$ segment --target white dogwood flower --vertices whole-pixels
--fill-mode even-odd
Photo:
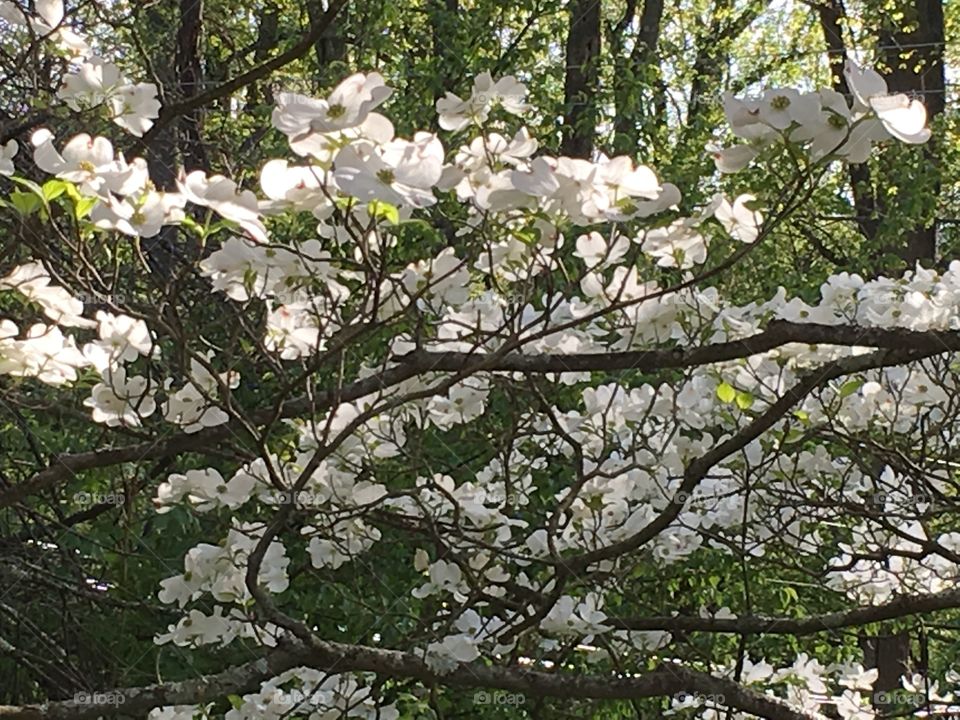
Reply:
[[[383,201],[397,206],[406,205],[417,207],[426,207],[436,202],[432,189],[440,180],[443,170],[443,146],[435,135],[421,132],[415,135],[413,141],[397,139],[377,148],[368,148],[366,155],[353,145],[345,147],[337,154],[334,164],[334,174],[338,187],[344,192],[358,199],[366,201]]]

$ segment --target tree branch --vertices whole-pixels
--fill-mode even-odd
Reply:
[[[764,331],[743,340],[713,344],[691,349],[679,348],[607,353],[557,354],[510,354],[486,366],[487,370],[544,373],[626,370],[650,371],[693,367],[744,358],[772,350],[790,343],[870,347],[881,349],[911,349],[932,354],[960,350],[960,333],[949,331],[914,331],[906,329],[868,328],[852,325],[829,325],[809,323],[796,323],[778,320],[770,323]],[[398,358],[400,363],[437,371],[459,371],[483,360],[486,356],[476,353],[415,351]]]
[[[329,8],[297,43],[281,54],[213,88],[163,108],[153,126],[141,139],[138,147],[148,145],[151,140],[165,126],[181,115],[191,112],[261,79],[276,70],[300,58],[310,50],[331,24],[339,12],[346,5],[346,0],[331,0]]]
[[[902,356],[911,360],[960,349],[960,333],[943,331],[918,332],[906,329],[867,328],[851,325],[803,324],[774,320],[761,332],[743,340],[712,344],[693,349],[676,348],[616,353],[558,354],[508,354],[494,361],[485,354],[417,351],[397,358],[398,364],[379,374],[356,381],[339,390],[320,392],[310,397],[296,398],[282,405],[279,418],[297,417],[329,407],[336,402],[348,402],[395,385],[425,372],[515,371],[537,373],[629,370],[646,371],[685,368],[748,357],[791,343],[824,344],[910,351],[915,354]],[[184,433],[116,448],[107,448],[58,456],[51,465],[20,484],[0,491],[0,507],[8,507],[81,471],[148,459],[159,459],[201,449],[237,433],[234,424],[226,424],[190,434]],[[253,423],[265,423],[275,418],[272,409],[262,409],[250,413]]]
[[[567,574],[583,570],[597,562],[618,557],[637,550],[665,530],[680,514],[685,504],[681,499],[691,494],[714,466],[745,447],[781,420],[791,408],[812,392],[832,380],[853,373],[920,359],[925,356],[922,351],[900,349],[896,350],[882,350],[866,355],[844,358],[811,370],[762,413],[736,433],[691,462],[685,469],[682,481],[675,496],[661,513],[635,534],[623,540],[562,560],[558,571]]]
[[[468,688],[487,688],[514,691],[533,697],[581,699],[630,699],[671,696],[683,692],[717,696],[721,704],[771,720],[814,720],[817,716],[794,710],[782,701],[729,680],[670,663],[663,664],[655,670],[626,677],[550,673],[519,667],[503,667],[479,663],[461,664],[450,673],[438,674],[413,653],[315,640],[311,645],[288,639],[261,659],[197,679],[132,688],[122,688],[80,697],[75,700],[23,706],[0,706],[0,718],[15,720],[83,720],[100,716],[141,714],[157,706],[194,704],[255,691],[263,681],[297,666],[308,666],[327,672],[372,672],[395,678],[410,678],[426,683]]]
[[[799,636],[852,627],[858,627],[878,622],[919,614],[960,607],[960,590],[954,589],[937,593],[901,596],[881,605],[859,607],[851,610],[828,613],[820,616],[801,618],[750,616],[727,618],[676,616],[633,618],[607,618],[603,623],[619,629],[635,631],[703,632],[749,634],[786,634]]]

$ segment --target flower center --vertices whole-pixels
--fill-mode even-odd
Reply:
[[[828,123],[832,128],[837,129],[842,129],[846,127],[846,122],[842,116],[836,114],[832,114],[828,119]]]
[[[775,110],[781,111],[785,109],[790,106],[791,102],[789,98],[783,95],[779,95],[774,97],[771,101],[771,107]]]
[[[342,117],[346,113],[346,109],[343,105],[339,104],[335,104],[330,106],[327,113],[330,118],[336,119]]]
[[[377,179],[381,182],[387,185],[392,184],[395,180],[395,174],[391,169],[385,168],[380,170],[376,174]]]

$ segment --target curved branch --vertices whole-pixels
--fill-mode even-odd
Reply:
[[[180,432],[173,435],[115,448],[106,448],[57,456],[50,465],[23,482],[0,491],[0,507],[7,507],[17,503],[29,496],[48,488],[80,471],[151,459],[160,459],[186,452],[197,451],[237,434],[236,423],[229,423],[192,433]],[[330,407],[335,403],[352,401],[369,394],[397,385],[423,371],[419,367],[397,366],[378,374],[361,379],[343,388],[318,393],[314,396],[297,398],[283,404],[278,418],[296,417],[321,409]],[[253,423],[269,423],[278,417],[273,408],[265,408],[251,413]]]
[[[161,111],[157,120],[148,132],[140,140],[138,147],[148,146],[151,140],[167,125],[178,117],[209,104],[261,79],[276,70],[300,58],[310,50],[328,28],[345,5],[347,0],[331,0],[328,10],[313,24],[308,32],[293,46],[279,55],[225,82],[202,93],[189,97],[178,103],[166,106]]]
[[[312,397],[296,398],[282,405],[278,418],[291,418],[331,406],[335,402],[347,402],[396,385],[425,372],[516,371],[534,373],[629,370],[650,371],[693,367],[748,357],[791,343],[823,344],[866,347],[899,351],[909,361],[949,351],[960,351],[960,333],[943,331],[914,331],[906,329],[868,328],[852,325],[829,325],[772,321],[764,331],[742,340],[712,344],[697,348],[675,348],[614,353],[560,354],[507,354],[497,359],[478,353],[416,351],[395,359],[398,364],[380,373],[357,381],[339,390],[322,392]],[[226,424],[190,434],[184,433],[116,448],[107,448],[58,456],[51,465],[20,484],[0,491],[0,507],[8,507],[81,471],[149,459],[159,459],[201,449],[237,433],[234,424]],[[253,423],[266,423],[276,418],[272,408],[251,412]]]
[[[886,603],[802,618],[751,616],[727,618],[672,616],[637,618],[607,618],[603,623],[618,629],[637,631],[702,632],[749,634],[786,634],[799,636],[865,625],[919,614],[960,607],[960,590],[954,589],[937,593],[900,596]]]
[[[917,360],[934,353],[928,351],[902,349],[898,350],[881,350],[871,354],[844,358],[811,370],[762,413],[736,433],[687,465],[677,493],[662,513],[633,535],[621,541],[561,561],[558,570],[563,573],[578,572],[600,561],[612,559],[640,548],[665,530],[682,512],[686,500],[679,499],[690,495],[715,465],[742,449],[776,424],[797,404],[813,391],[826,385],[829,381],[851,373]]]
[[[869,328],[853,325],[830,325],[776,320],[769,323],[765,330],[742,340],[712,344],[693,349],[679,348],[605,353],[555,354],[509,354],[486,366],[488,370],[540,373],[627,370],[649,371],[692,367],[744,358],[772,350],[790,343],[869,347],[880,349],[911,349],[931,354],[950,351],[960,351],[960,332],[944,331],[915,331],[903,328]],[[484,361],[484,355],[476,353],[450,352],[433,352],[421,350],[397,358],[401,364],[412,365],[437,371],[459,371]]]
[[[141,714],[155,707],[167,705],[188,705],[216,700],[231,694],[256,692],[261,682],[297,666],[308,666],[327,672],[363,671],[447,686],[509,690],[533,697],[579,699],[633,699],[671,696],[683,692],[715,696],[720,704],[772,720],[814,720],[817,716],[795,710],[780,700],[743,686],[736,682],[670,663],[663,664],[655,670],[625,677],[550,673],[519,667],[490,666],[479,663],[461,664],[451,672],[440,675],[413,653],[315,640],[310,645],[287,639],[261,659],[197,679],[132,688],[123,688],[82,696],[70,701],[52,702],[40,705],[0,706],[0,718],[15,720],[83,720],[100,716]]]

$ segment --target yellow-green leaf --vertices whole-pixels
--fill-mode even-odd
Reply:
[[[718,399],[725,403],[730,403],[734,402],[737,396],[737,390],[726,382],[724,382],[717,386],[716,393]]]

